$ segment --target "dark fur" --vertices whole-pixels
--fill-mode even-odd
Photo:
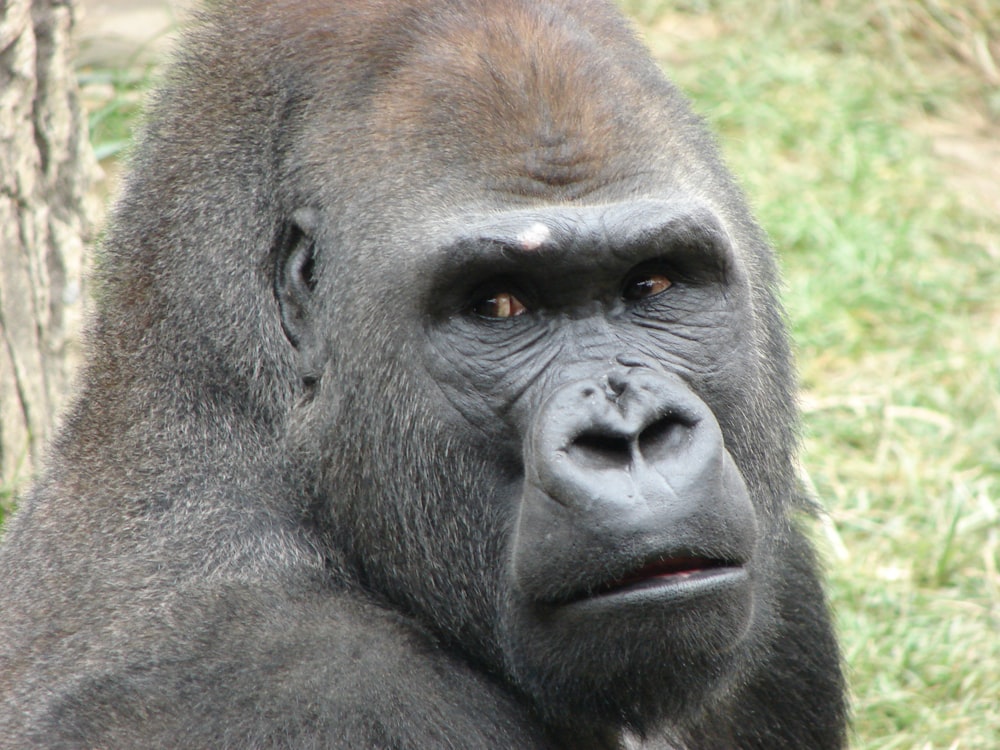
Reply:
[[[838,748],[844,743],[845,708],[839,659],[811,550],[789,515],[806,507],[796,492],[793,380],[772,255],[700,123],[608,5],[588,0],[226,1],[193,26],[154,105],[98,263],[96,303],[82,388],[35,486],[10,524],[0,553],[0,747],[485,747],[613,747],[629,733],[677,748]],[[726,609],[674,613],[651,606],[597,629],[586,626],[551,639],[520,598],[534,586],[554,601],[627,569],[625,543],[561,562],[534,558],[533,526],[515,533],[530,450],[521,447],[549,393],[577,377],[598,377],[619,353],[648,360],[665,392],[691,395],[711,409],[752,501],[751,607],[742,634],[732,635]],[[436,254],[443,243],[489,249],[480,238],[528,215],[577,234],[581,246],[622,247],[633,227],[655,217],[667,205],[685,220],[674,243],[702,234],[720,247],[726,266],[704,289],[727,288],[719,299],[695,292],[667,325],[613,340],[577,315],[541,349],[484,344],[505,334],[448,306],[450,290],[468,282]],[[558,291],[568,299],[592,282],[579,262]],[[709,549],[727,545],[709,519],[695,529]],[[602,206],[634,205],[635,216],[611,225]],[[528,570],[512,584],[512,553]],[[544,523],[558,513],[540,501]]]

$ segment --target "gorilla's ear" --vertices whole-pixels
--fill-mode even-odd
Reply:
[[[317,329],[317,303],[314,297],[315,283],[315,244],[314,235],[319,222],[317,211],[305,207],[295,211],[290,220],[282,229],[276,244],[274,286],[280,313],[282,327],[288,340],[298,352],[302,378],[306,383],[314,382],[322,370],[325,358],[325,341]]]

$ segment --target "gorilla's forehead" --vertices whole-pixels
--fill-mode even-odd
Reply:
[[[623,181],[650,168],[649,148],[636,149],[637,142],[663,144],[650,111],[633,105],[649,97],[648,89],[642,93],[634,71],[625,69],[608,56],[608,51],[631,41],[627,39],[598,38],[562,15],[559,24],[548,22],[539,9],[523,7],[519,13],[468,20],[475,28],[444,29],[426,38],[407,66],[399,70],[376,101],[372,124],[375,137],[392,145],[418,141],[431,162],[446,161],[451,168],[465,166],[488,189],[510,195],[544,198],[575,199],[593,194],[609,183]],[[643,160],[632,158],[641,150]]]
[[[362,15],[350,1],[303,19],[313,31],[298,34],[296,53],[340,62],[312,67],[317,105],[337,113],[323,120],[329,128],[310,145],[311,159],[338,152],[349,160],[380,161],[432,179],[436,173],[446,172],[452,181],[464,176],[486,190],[529,199],[573,200],[592,195],[608,185],[626,186],[641,178],[648,185],[648,173],[693,174],[678,163],[686,160],[687,116],[679,97],[641,50],[625,22],[594,11],[589,3],[530,0],[453,3],[412,2],[395,8],[394,12],[367,7]],[[344,128],[367,133],[365,148],[348,155],[338,151]],[[345,67],[343,46],[348,40],[353,56]],[[364,28],[350,29],[363,16]]]

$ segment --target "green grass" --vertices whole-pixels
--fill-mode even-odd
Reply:
[[[930,114],[970,106],[990,110],[1000,97],[968,68],[952,62],[924,18],[904,17],[905,3],[766,1],[752,5],[722,0],[678,6],[661,2],[627,2],[659,59],[718,131],[724,150],[781,254],[787,285],[785,299],[798,348],[805,427],[803,465],[831,517],[816,530],[825,554],[853,692],[855,748],[999,748],[1000,739],[1000,224],[962,209],[945,182],[946,165],[935,160],[915,125]]]
[[[92,142],[97,158],[103,162],[122,156],[132,142],[135,125],[142,108],[143,99],[150,85],[152,68],[138,65],[133,69],[118,70],[103,68],[89,68],[78,71],[78,81],[88,113],[88,125]]]
[[[15,488],[5,478],[0,481],[0,528],[6,514],[10,513],[14,506],[15,500]]]
[[[1000,748],[1000,263],[1000,224],[962,208],[945,182],[946,165],[936,160],[915,124],[927,117],[969,105],[1000,116],[1000,93],[970,66],[952,62],[979,39],[1000,31],[1000,6],[977,0],[884,0],[873,4],[858,0],[766,0],[751,4],[735,0],[633,0],[622,3],[636,17],[653,51],[716,129],[731,166],[741,180],[783,258],[788,312],[798,348],[804,415],[803,465],[806,477],[830,512],[814,531],[828,562],[831,590],[850,674],[854,709],[854,747],[968,750]],[[104,159],[116,157],[128,141],[149,70],[84,72],[95,146]],[[0,490],[0,509],[9,500],[9,491]]]

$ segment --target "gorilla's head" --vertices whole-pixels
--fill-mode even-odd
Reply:
[[[643,726],[662,714],[697,706],[742,678],[767,640],[786,530],[782,512],[792,494],[790,378],[769,250],[696,120],[621,23],[586,4],[571,16],[557,3],[483,3],[479,14],[434,10],[383,19],[370,31],[373,49],[358,72],[316,64],[309,97],[291,104],[295,128],[282,153],[289,187],[274,252],[276,297],[302,389],[291,418],[298,462],[309,475],[315,515],[329,550],[362,587],[421,620],[488,670],[510,677],[552,721]],[[298,52],[323,57],[330,43],[316,24]],[[327,93],[347,89],[352,106]]]

